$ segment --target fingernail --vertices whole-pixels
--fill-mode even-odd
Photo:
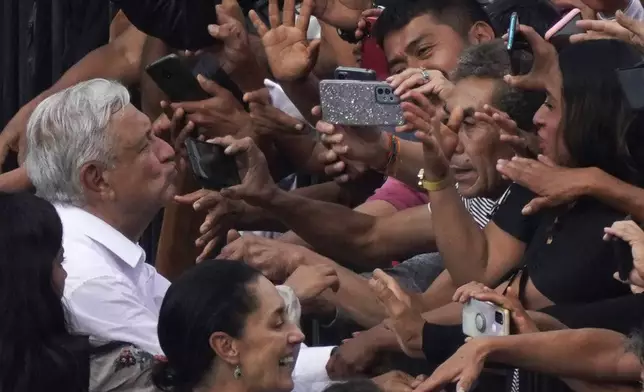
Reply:
[[[193,208],[196,210],[200,208],[201,207],[201,203],[197,202],[198,203],[194,203]]]
[[[304,129],[303,128],[303,125],[301,124],[296,124],[295,127],[295,129],[300,130]]]
[[[529,206],[527,206],[522,209],[522,214],[526,215],[531,213],[532,212],[532,208]]]

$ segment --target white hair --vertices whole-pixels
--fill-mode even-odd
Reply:
[[[120,83],[103,79],[94,79],[76,85],[51,96],[39,104],[31,116],[27,128],[27,152],[25,164],[28,175],[36,190],[38,195],[53,203],[67,204],[83,206],[85,199],[80,177],[80,170],[86,163],[94,161],[110,166],[113,162],[112,138],[109,134],[108,129],[112,116],[126,107],[130,102],[130,95],[126,88]]]

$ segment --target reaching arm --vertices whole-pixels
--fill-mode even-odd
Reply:
[[[287,192],[279,191],[272,199],[265,202],[261,207],[271,212],[297,233],[301,238],[326,255],[344,264],[370,270],[378,266],[387,264],[399,256],[406,256],[434,250],[431,217],[426,205],[395,214],[387,217],[379,218],[357,212],[343,206],[306,199]]]
[[[612,207],[631,215],[637,221],[644,222],[644,189],[626,183],[610,175],[599,169],[593,169],[588,186],[587,194],[598,199]]]
[[[627,338],[623,335],[613,331],[597,329],[582,329],[578,330],[567,330],[508,336],[501,338],[484,338],[483,349],[488,360],[513,366],[532,371],[563,377],[599,381],[639,381],[642,367],[638,357],[634,354],[627,352]]]
[[[463,204],[455,187],[451,186],[442,190],[429,193],[430,204],[432,205],[434,224],[442,229],[436,232],[436,243],[443,257],[444,264],[455,284],[459,286],[474,281],[480,282],[490,286],[496,285],[499,279],[520,261],[526,246],[523,242],[503,230],[493,221],[481,230]],[[520,209],[515,211],[502,205],[497,213],[506,215],[521,214]],[[507,197],[514,199],[513,192]]]

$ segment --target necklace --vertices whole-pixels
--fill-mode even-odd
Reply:
[[[573,202],[569,204],[565,210],[556,216],[551,226],[547,229],[547,233],[546,244],[549,245],[553,243],[555,234],[558,230],[560,225],[560,217],[565,214],[571,211],[576,205],[577,201],[573,201]]]

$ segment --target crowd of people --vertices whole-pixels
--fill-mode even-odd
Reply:
[[[592,391],[641,391],[644,375],[644,229],[644,121],[636,94],[644,80],[644,8],[640,0],[305,0],[269,0],[264,4],[222,0],[211,10],[216,24],[191,1],[149,0],[139,2],[120,0],[108,43],[86,55],[47,90],[22,107],[0,133],[0,165],[11,152],[17,153],[20,167],[0,174],[0,392],[66,391],[273,392]],[[389,69],[385,82],[399,99],[403,121],[398,126],[344,125],[322,120],[320,82],[335,78],[337,67],[369,68],[365,39],[374,40]],[[177,56],[209,99],[175,102],[145,69],[170,54]],[[190,141],[206,142],[224,152],[211,168],[215,178],[227,157],[233,161],[240,181],[217,190],[203,184],[188,147]],[[508,314],[486,322],[510,325],[507,333],[466,336],[465,309],[474,302],[487,304]],[[164,218],[156,255],[149,255],[138,242],[160,211]],[[580,17],[571,33],[552,39],[546,33],[573,9]]]

